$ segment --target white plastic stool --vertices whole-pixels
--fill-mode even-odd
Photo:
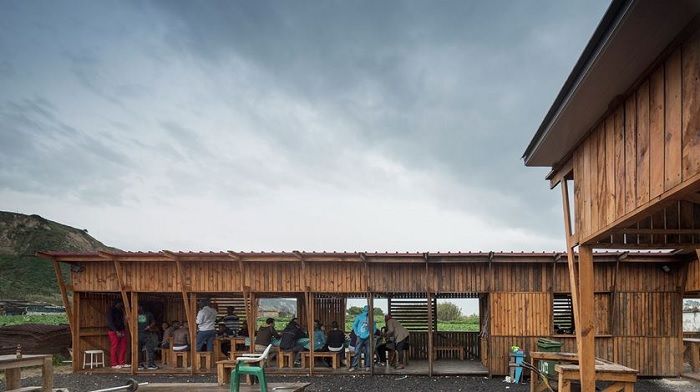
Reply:
[[[87,350],[84,352],[83,367],[84,370],[89,364],[91,370],[94,367],[105,367],[104,358],[105,358],[105,354],[103,350]],[[88,360],[88,354],[89,356],[89,363]]]

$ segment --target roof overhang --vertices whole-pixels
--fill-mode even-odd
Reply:
[[[654,0],[614,0],[611,4],[538,129],[523,155],[526,166],[559,166],[620,95],[626,93],[700,11],[700,1],[690,0],[659,1]]]

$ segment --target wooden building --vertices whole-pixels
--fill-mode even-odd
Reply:
[[[618,0],[611,5],[529,145],[524,155],[525,165],[552,167],[549,178],[551,187],[560,185],[563,203],[564,226],[571,270],[577,272],[570,275],[574,301],[577,305],[577,336],[584,390],[593,392],[594,382],[593,356],[605,351],[597,343],[594,331],[601,329],[595,316],[597,271],[593,266],[592,249],[665,249],[679,255],[696,253],[700,242],[700,1]],[[667,339],[677,325],[660,325],[668,321],[653,308],[665,299],[647,292],[646,297],[633,299],[649,306],[641,316],[656,321],[657,327],[641,332],[658,338],[657,343],[643,350],[678,350],[676,339]],[[697,292],[697,268],[695,264],[687,273],[688,285],[678,285]],[[624,365],[627,353],[639,349],[638,341],[631,339],[629,345],[618,347],[626,353],[618,358]],[[576,248],[581,256],[578,264],[572,256]],[[615,313],[624,310],[624,305],[615,303]]]
[[[71,325],[75,370],[81,369],[82,351],[89,349],[109,350],[104,314],[115,299],[122,299],[126,305],[131,327],[135,325],[137,303],[148,304],[158,320],[188,320],[193,337],[196,300],[202,298],[226,299],[227,303],[237,303],[252,332],[258,299],[269,297],[297,298],[299,316],[304,326],[316,318],[327,324],[334,320],[344,325],[347,298],[366,298],[369,304],[380,298],[387,298],[393,315],[411,329],[411,364],[424,361],[424,374],[445,374],[443,366],[447,358],[434,358],[432,347],[445,345],[447,341],[465,348],[468,358],[461,363],[452,359],[452,372],[467,373],[476,366],[491,375],[507,375],[509,347],[516,344],[528,351],[535,350],[538,337],[551,337],[564,343],[564,350],[575,350],[575,335],[557,333],[555,326],[563,317],[561,305],[571,301],[567,253],[331,253],[297,252],[270,253],[214,252],[161,252],[88,253],[84,254],[49,252],[39,254],[53,262]],[[700,290],[700,265],[688,254],[606,252],[594,254],[592,267],[595,271],[593,286],[595,307],[591,314],[595,320],[594,343],[599,356],[635,367],[647,376],[677,376],[682,370],[682,295],[685,290]],[[479,298],[481,332],[448,332],[436,330],[435,302],[446,298]],[[63,281],[61,264],[70,264],[70,281]],[[137,352],[136,339],[132,339],[132,352]],[[136,373],[136,361],[132,361],[132,371]],[[312,368],[303,372],[326,371]]]

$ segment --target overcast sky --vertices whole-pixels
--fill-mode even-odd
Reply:
[[[544,169],[525,168],[520,157],[606,9],[608,1],[343,1],[69,2],[4,0],[0,5],[0,209],[39,215],[83,229],[104,243],[128,250],[366,250],[370,251],[501,250],[564,250],[559,192],[548,190]]]

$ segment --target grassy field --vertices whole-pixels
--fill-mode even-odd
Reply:
[[[24,315],[0,316],[0,326],[6,326],[26,324],[44,324],[55,325],[68,324],[66,314],[62,313],[61,314],[43,315]]]

